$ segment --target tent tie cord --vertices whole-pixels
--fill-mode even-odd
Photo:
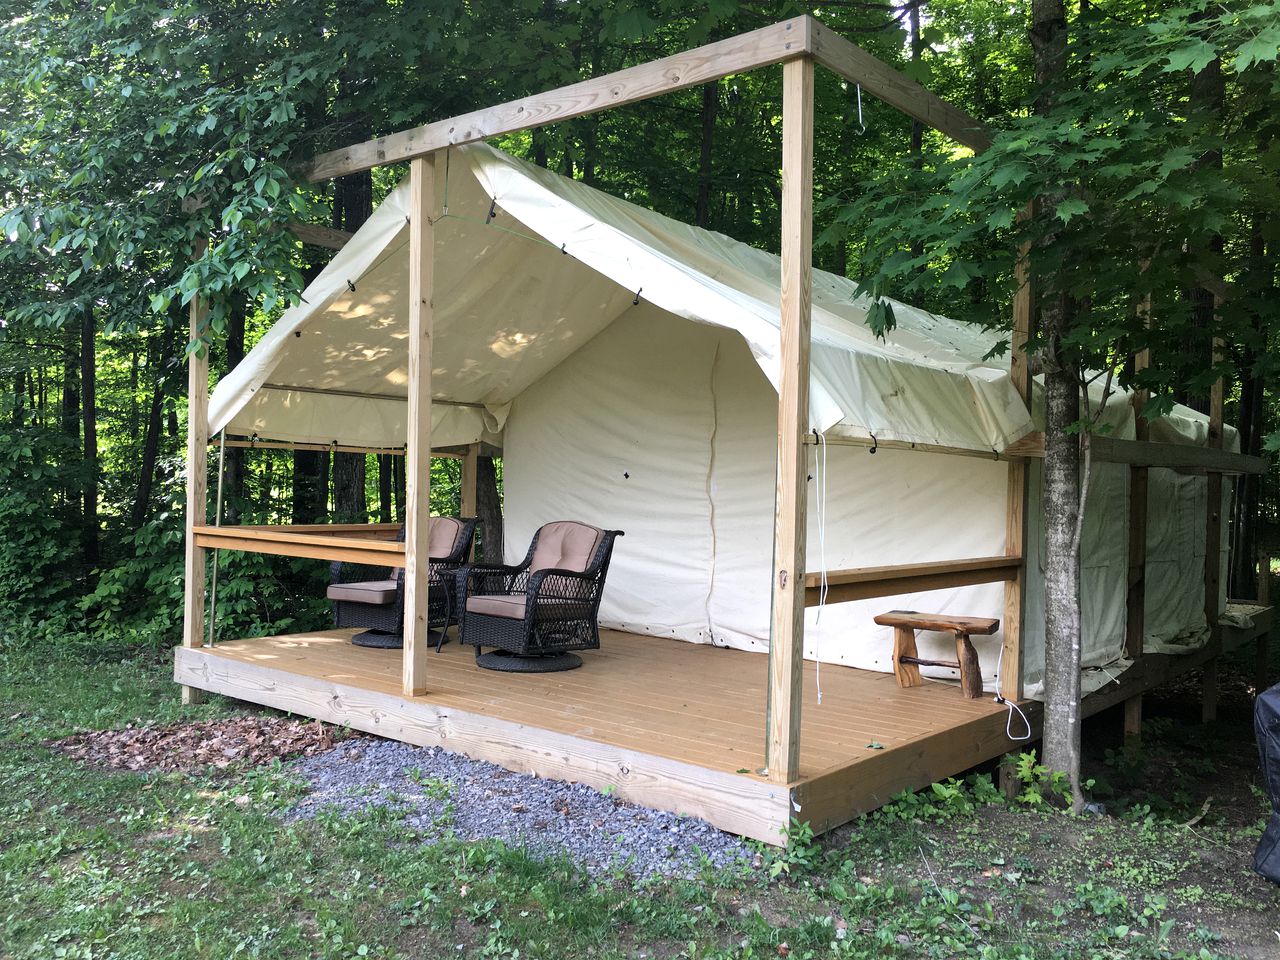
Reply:
[[[491,198],[491,203],[485,219],[485,225],[488,226],[497,215],[496,204],[496,198]]]
[[[859,136],[867,134],[867,127],[863,115],[863,108],[861,84],[856,85],[857,104],[859,128],[858,132]]]
[[[640,304],[640,296],[642,292],[643,288],[638,289],[632,302],[632,305],[635,306]]]

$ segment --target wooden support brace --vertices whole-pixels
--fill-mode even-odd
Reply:
[[[1263,632],[1256,641],[1254,666],[1254,686],[1255,694],[1260,694],[1269,687],[1269,632]],[[1271,558],[1264,552],[1260,552],[1258,560],[1258,572],[1257,593],[1258,603],[1263,606],[1270,606],[1269,594],[1270,590],[1270,572]]]
[[[1202,692],[1202,721],[1209,722],[1216,720],[1219,682],[1218,655],[1221,648],[1221,602],[1220,595],[1221,573],[1223,477],[1218,471],[1207,474],[1206,486],[1207,490],[1204,582],[1204,607],[1209,636],[1209,644],[1214,656],[1205,664]],[[1207,447],[1221,451],[1223,444],[1225,384],[1220,376],[1211,387]],[[1214,340],[1214,362],[1221,358],[1221,340]]]

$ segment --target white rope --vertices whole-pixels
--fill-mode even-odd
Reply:
[[[828,591],[828,575],[825,532],[827,515],[826,507],[827,485],[827,443],[824,435],[815,431],[820,455],[815,458],[819,554],[819,597],[815,626],[820,625]],[[822,661],[820,647],[822,633],[818,632],[815,636],[815,676],[818,705],[822,704],[821,667]]]
[[[1006,735],[1009,740],[1020,742],[1030,740],[1032,736],[1032,727],[1026,715],[1014,701],[1004,698],[997,687],[997,691],[994,696],[995,702],[1008,706],[1008,713],[1006,721]],[[1012,721],[1015,711],[1021,719],[1026,729],[1025,735],[1015,737],[1012,732]],[[997,685],[1001,682],[1004,647],[1002,642],[998,658],[996,676]]]
[[[217,596],[219,549],[213,549],[213,554],[210,599],[210,608],[208,616],[208,640],[209,646],[214,646],[215,628],[217,613]],[[225,427],[219,434],[218,474],[217,479],[215,510],[215,526],[220,527],[222,523],[223,490],[226,436],[225,438]]]

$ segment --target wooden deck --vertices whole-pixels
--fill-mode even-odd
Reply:
[[[821,832],[885,803],[896,791],[921,787],[1008,751],[1004,709],[989,698],[965,701],[954,686],[937,683],[902,690],[890,675],[824,664],[822,705],[817,702],[813,663],[806,662],[800,779],[784,788],[763,778],[768,659],[758,654],[607,631],[599,651],[586,652],[584,668],[559,674],[507,675],[477,669],[471,650],[451,643],[429,658],[430,690],[422,697],[402,696],[400,653],[353,647],[348,629],[314,633],[224,642],[212,648],[177,648],[175,678],[180,683],[416,744],[435,745],[519,771],[587,783],[648,806],[699,816],[726,830],[777,844],[792,814]]]
[[[965,701],[953,684],[931,683],[900,689],[891,675],[827,664],[822,668],[823,703],[818,705],[813,662],[804,663],[800,777],[786,787],[771,783],[759,773],[764,761],[768,658],[759,654],[606,631],[599,651],[586,652],[583,669],[558,674],[512,675],[479,670],[470,651],[452,642],[428,659],[429,692],[412,699],[401,694],[401,652],[356,648],[349,643],[352,629],[223,642],[212,648],[176,648],[175,679],[180,683],[422,746],[437,746],[523,772],[584,783],[646,806],[696,816],[740,835],[780,844],[792,816],[821,833],[882,805],[900,790],[920,788],[1023,746],[1006,738],[1006,710],[989,696]],[[1221,648],[1176,656],[1150,655],[1083,703],[1085,716],[1098,712],[1269,633],[1275,613],[1270,607],[1232,605],[1254,619],[1251,628],[1224,627]],[[1040,704],[1022,704],[1039,735]]]

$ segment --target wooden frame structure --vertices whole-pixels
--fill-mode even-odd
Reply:
[[[513,761],[513,733],[432,701],[432,663],[427,660],[426,619],[426,516],[430,481],[434,234],[437,155],[446,148],[603,111],[761,68],[782,64],[781,378],[778,401],[777,474],[771,621],[763,763],[746,781],[703,772],[698,800],[683,806],[733,830],[778,843],[793,812],[809,808],[815,828],[834,826],[890,795],[884,790],[917,787],[1001,754],[1010,747],[1002,711],[974,715],[923,746],[910,746],[905,759],[894,751],[817,776],[802,767],[804,609],[814,598],[816,579],[806,573],[805,522],[812,261],[814,82],[819,65],[976,152],[991,144],[982,124],[806,15],[669,57],[320,155],[304,167],[312,182],[408,161],[411,181],[406,539],[402,545],[333,529],[219,527],[205,524],[208,369],[204,353],[191,354],[187,569],[184,639],[175,674],[186,690],[212,689],[419,742],[443,742],[449,716],[484,743],[462,738],[465,750],[517,767],[604,784],[601,763],[689,783],[690,771],[616,745],[604,751],[551,728],[536,751]],[[397,688],[380,675],[377,699],[359,710],[337,709],[338,700],[359,701],[361,687],[324,677],[292,677],[247,659],[202,657],[204,558],[209,549],[243,549],[328,559],[356,559],[405,568],[405,640]],[[829,602],[988,582],[1006,583],[1002,694],[1020,700],[1028,460],[1044,453],[1033,437],[1003,455],[1009,461],[1007,525],[1003,556],[831,572]],[[1213,417],[1219,444],[1212,450],[1096,439],[1094,457],[1131,463],[1136,471],[1153,466],[1208,472],[1220,492],[1222,472],[1259,470],[1259,460],[1221,451],[1221,389]],[[1035,300],[1025,251],[1016,268],[1023,281],[1015,301],[1011,374],[1018,393],[1029,402],[1031,381],[1024,349],[1030,335]],[[304,241],[339,247],[345,237],[296,224],[290,228]],[[463,454],[471,491],[462,500],[474,510],[475,449]],[[1130,572],[1130,607],[1142,601],[1140,569]],[[197,338],[203,311],[197,298],[191,309],[192,338]],[[549,757],[576,751],[586,758],[579,765]]]

